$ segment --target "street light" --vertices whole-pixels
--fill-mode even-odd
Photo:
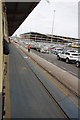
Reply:
[[[52,25],[52,34],[53,36],[54,24],[55,14],[56,10],[53,10],[53,14]],[[48,3],[50,3],[50,0],[44,0]],[[52,42],[52,36],[51,38],[51,44]]]
[[[48,0],[44,0],[48,3],[50,3],[50,1]]]
[[[56,10],[53,10],[53,14],[54,12],[53,16],[52,27],[52,34],[53,36],[54,24],[55,14]],[[52,44],[52,40],[51,38],[51,42]]]

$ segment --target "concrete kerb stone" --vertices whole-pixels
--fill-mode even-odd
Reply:
[[[76,77],[72,75],[66,71],[65,71],[53,64],[42,58],[35,54],[31,52],[29,54],[27,51],[27,55],[31,57],[33,59],[44,68],[46,69],[44,70],[50,71],[51,74],[62,83],[70,89],[79,95],[80,95],[80,88],[79,90],[78,85],[80,80]],[[26,51],[26,49],[22,47],[20,48],[24,51]],[[20,47],[19,44],[18,46]]]

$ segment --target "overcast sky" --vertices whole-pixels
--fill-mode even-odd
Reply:
[[[44,34],[50,34],[63,36],[70,37],[78,38],[78,1],[80,0],[41,0],[41,1],[34,9],[22,24],[17,30],[14,35],[17,34],[17,35],[29,32],[36,32]],[[53,28],[53,33],[52,31]],[[55,13],[54,11],[55,9]]]

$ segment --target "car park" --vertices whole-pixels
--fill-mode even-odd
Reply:
[[[63,52],[58,54],[57,57],[58,60],[62,59],[66,61],[67,62],[65,63],[74,62],[80,57],[80,54],[77,52],[73,52],[63,51]]]

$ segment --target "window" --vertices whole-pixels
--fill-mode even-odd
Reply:
[[[67,52],[64,54],[69,55],[71,54]]]

